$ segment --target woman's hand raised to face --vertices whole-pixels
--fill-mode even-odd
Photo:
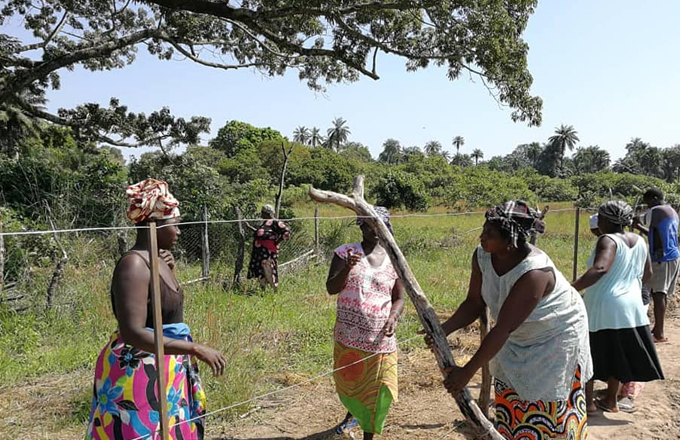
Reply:
[[[356,266],[359,262],[360,261],[362,256],[361,253],[355,254],[353,253],[351,249],[347,251],[347,256],[345,262],[347,266],[352,267]]]
[[[173,255],[169,250],[161,249],[159,252],[159,256],[164,260],[171,270],[174,270],[175,266],[175,260]]]

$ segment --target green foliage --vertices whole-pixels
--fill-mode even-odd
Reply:
[[[394,170],[389,172],[384,176],[379,179],[377,185],[372,189],[372,194],[376,199],[376,203],[389,209],[394,208],[400,208],[404,207],[409,210],[418,211],[424,211],[428,209],[429,201],[425,191],[425,188],[421,181],[409,174]]]
[[[245,150],[256,148],[262,143],[268,141],[282,141],[283,137],[281,133],[268,127],[266,128],[258,128],[244,122],[236,121],[228,121],[218,132],[216,137],[210,141],[210,147],[217,150],[224,152],[228,158],[233,158]]]
[[[81,148],[71,136],[69,130],[51,126],[42,131],[39,137],[33,137],[24,141],[21,147],[23,154],[16,158],[0,157],[0,187],[5,204],[16,211],[19,215],[37,222],[47,223],[48,215],[58,225],[68,225],[72,227],[81,227],[117,224],[127,176],[126,171],[109,152],[88,148]]]

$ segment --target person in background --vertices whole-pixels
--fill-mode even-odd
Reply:
[[[162,256],[159,268],[165,357],[164,361],[167,389],[168,414],[170,419],[170,436],[172,440],[201,440],[204,434],[205,394],[202,388],[195,359],[206,362],[216,376],[223,374],[226,364],[225,358],[217,351],[192,341],[189,328],[184,322],[184,294],[173,273],[174,261],[169,251],[181,233],[176,225],[179,221],[179,203],[170,193],[166,182],[149,179],[127,187],[129,206],[126,217],[139,228],[134,246],[120,258],[114,270],[110,293],[113,312],[119,326],[102,350],[96,362],[91,412],[85,440],[132,440],[142,438],[155,438],[160,427],[157,385],[158,374],[155,364],[154,323],[152,318],[149,244],[145,228],[150,221],[156,221],[159,252]]]
[[[635,409],[634,402],[644,387],[645,383],[630,381],[622,384],[618,394],[618,405],[619,409],[625,412],[633,412]],[[599,229],[598,224],[598,215],[597,213],[590,216],[590,230],[596,237],[600,237],[602,234]],[[648,289],[643,284],[642,289],[642,300],[646,315],[649,307],[650,295]],[[607,396],[604,393],[602,397]]]
[[[594,368],[593,380],[589,381],[586,388],[587,412],[595,412],[599,408],[606,412],[616,412],[620,410],[617,397],[621,383],[651,381],[664,378],[649,328],[649,321],[642,302],[642,282],[651,276],[651,265],[647,248],[643,239],[631,232],[625,232],[625,228],[630,225],[633,217],[633,209],[624,201],[610,201],[601,205],[598,211],[598,228],[601,233],[596,246],[588,262],[588,270],[572,284],[578,291],[585,290],[584,300],[588,314],[591,350]],[[604,398],[595,400],[593,388],[595,379],[607,382],[608,388]]]
[[[335,250],[326,283],[327,292],[331,295],[337,295],[337,314],[334,332],[334,377],[339,398],[348,411],[345,418],[335,430],[339,434],[350,429],[358,423],[364,432],[364,440],[372,440],[375,434],[381,434],[392,402],[398,399],[397,353],[396,328],[404,307],[404,286],[374,230],[359,217],[356,222],[361,228],[362,242],[342,245]],[[389,212],[384,207],[374,207],[375,211],[392,233]]]
[[[592,367],[588,337],[587,317],[582,299],[557,268],[546,253],[526,241],[535,232],[543,233],[544,227],[539,214],[522,201],[510,201],[487,211],[479,245],[472,257],[472,268],[467,297],[452,316],[442,325],[446,335],[474,323],[487,305],[496,323],[466,365],[450,369],[444,383],[448,391],[454,395],[464,388],[477,371],[488,361],[494,380],[497,430],[504,438],[510,440],[527,440],[560,439],[581,440],[587,438],[587,414],[585,408],[584,384],[590,379]],[[432,337],[426,336],[426,343],[432,347]]]
[[[646,213],[635,219],[633,224],[635,228],[647,235],[652,265],[653,274],[646,285],[651,293],[653,301],[654,324],[652,331],[654,342],[667,342],[664,332],[664,323],[668,297],[674,294],[678,275],[680,252],[678,245],[678,214],[671,206],[665,203],[663,191],[653,188],[646,191],[643,196],[643,201],[649,208]]]
[[[279,284],[278,267],[278,255],[281,242],[290,238],[291,235],[290,230],[285,223],[275,219],[275,209],[270,205],[264,205],[261,210],[261,218],[265,220],[257,229],[246,222],[246,226],[254,232],[254,238],[250,261],[247,275],[247,279],[257,278],[263,290],[269,283],[276,293]]]

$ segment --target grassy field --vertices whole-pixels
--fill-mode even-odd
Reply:
[[[254,289],[247,295],[223,290],[218,283],[194,284],[186,288],[186,322],[191,326],[196,340],[223,351],[229,361],[226,373],[222,378],[213,378],[204,370],[210,409],[221,408],[270,390],[286,386],[332,369],[332,331],[334,319],[334,300],[326,294],[324,283],[328,268],[328,261],[321,260],[283,278],[279,294],[261,294]],[[50,378],[67,374],[81,378],[60,397],[63,415],[44,429],[84,428],[90,405],[91,371],[99,351],[115,327],[108,291],[114,261],[97,260],[96,255],[81,255],[81,264],[69,264],[57,300],[65,304],[45,313],[41,308],[17,315],[5,308],[0,308],[0,352],[4,361],[0,364],[0,397],[18,385],[48,383]],[[397,240],[404,251],[415,274],[435,309],[443,315],[452,312],[465,295],[470,267],[470,257],[478,242],[479,228],[483,222],[483,214],[399,218],[395,212],[393,223]],[[560,270],[570,279],[572,271],[575,213],[571,211],[549,213],[547,234],[539,238],[538,245],[550,255]],[[339,244],[359,240],[359,232],[350,219],[342,220],[321,220],[320,225],[322,241],[326,254]],[[588,229],[587,213],[582,213],[580,233],[579,272],[583,269],[594,242]],[[413,336],[419,327],[413,308],[407,305],[405,316],[398,331],[398,338],[403,341]],[[323,205],[321,217],[348,216],[349,211]],[[200,268],[179,266],[180,279],[190,279],[200,272]],[[296,214],[301,217],[313,215],[313,205],[296,206]],[[245,411],[248,407],[239,407],[218,416],[224,419]],[[230,276],[227,268],[216,266],[215,278]],[[0,427],[8,435],[14,428],[17,434],[22,432],[20,424]],[[306,220],[301,228],[310,234],[313,230],[313,222]],[[402,347],[407,350],[421,342],[417,339]],[[97,252],[83,245],[79,252]],[[434,209],[429,214],[444,214],[444,209]],[[44,393],[51,393],[46,384]]]

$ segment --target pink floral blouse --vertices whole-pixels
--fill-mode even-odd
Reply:
[[[346,346],[364,351],[376,353],[389,353],[397,350],[396,336],[385,337],[382,330],[389,317],[392,305],[392,291],[398,276],[391,263],[390,259],[386,256],[380,267],[374,267],[368,262],[360,243],[344,244],[336,249],[335,254],[340,258],[346,261],[348,250],[352,249],[353,255],[361,254],[362,258],[358,264],[351,269],[344,289],[338,294],[337,303],[337,314],[334,333],[335,340]]]

